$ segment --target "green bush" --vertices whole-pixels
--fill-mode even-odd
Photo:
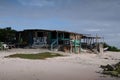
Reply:
[[[108,51],[118,51],[116,52],[120,51],[120,49],[116,48],[118,47],[108,45],[107,43],[104,43],[104,48],[108,47]]]

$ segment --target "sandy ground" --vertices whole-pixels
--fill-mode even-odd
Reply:
[[[76,54],[64,53],[60,52],[61,54],[65,54],[69,56],[61,57],[51,58],[44,60],[32,60],[16,58],[4,58],[4,56],[6,56],[17,53],[36,53],[49,51],[50,50],[38,49],[12,49],[10,50],[4,51],[0,51],[0,80],[120,80],[120,78],[115,78],[108,76],[103,75],[99,73],[102,69],[98,67],[100,67],[100,65],[112,64],[120,61],[120,53],[114,52],[105,52],[104,54],[100,55],[86,53]]]

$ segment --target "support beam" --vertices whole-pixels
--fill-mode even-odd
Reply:
[[[57,36],[56,34],[57,42],[57,46],[59,44],[58,41],[58,30],[57,32]]]

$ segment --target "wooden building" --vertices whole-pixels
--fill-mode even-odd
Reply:
[[[67,52],[72,52],[79,53],[81,48],[81,40],[83,36],[83,34],[76,33],[72,32],[65,31],[55,30],[50,30],[36,29],[32,29],[30,30],[26,30],[17,32],[16,37],[17,35],[16,39],[17,37],[18,46],[23,47],[27,46],[35,48],[43,47],[48,48],[52,50],[59,50]]]
[[[96,36],[97,37],[92,37],[88,35],[76,33],[74,32],[63,31],[57,30],[51,30],[35,29],[28,29],[30,30],[26,30],[17,32],[16,36],[18,47],[24,47],[39,48],[47,48],[49,49],[58,51],[58,50],[66,52],[76,53],[80,53],[81,49],[82,46],[82,49],[85,49],[93,51],[93,49],[96,49],[97,50],[99,46],[99,39],[101,39],[100,37]]]

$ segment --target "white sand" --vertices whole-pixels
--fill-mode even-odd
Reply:
[[[120,53],[114,52],[107,52],[102,55],[91,54],[85,53],[77,54],[73,54],[63,53],[69,55],[65,57],[60,57],[52,58],[45,60],[31,60],[27,59],[13,58],[4,58],[4,56],[7,56],[11,54],[20,53],[33,53],[44,52],[47,50],[41,49],[10,49],[12,50],[4,51],[0,51],[0,80],[120,80],[116,78],[107,77],[103,77],[103,75],[99,73],[97,73],[103,69],[99,68],[100,66],[101,65],[112,64],[120,61]],[[61,53],[63,54],[62,51]],[[49,51],[48,49],[47,51]]]

